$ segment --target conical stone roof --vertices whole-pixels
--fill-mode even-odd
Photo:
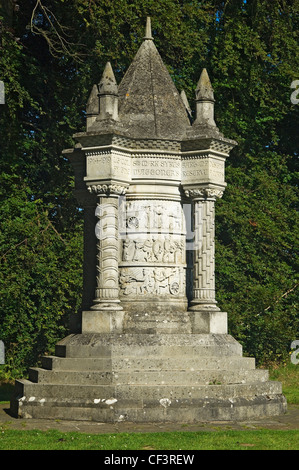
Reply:
[[[147,30],[145,38],[119,86],[118,92],[119,96],[119,120],[122,124],[126,134],[134,138],[145,138],[180,139],[190,127],[190,123],[185,105],[170,76],[152,39],[147,24]]]

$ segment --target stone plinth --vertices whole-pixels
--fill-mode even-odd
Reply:
[[[286,410],[286,403],[282,393],[280,383],[269,381],[267,370],[255,370],[255,359],[242,357],[242,347],[231,336],[212,334],[191,335],[187,334],[80,334],[67,337],[56,345],[56,356],[43,358],[43,368],[31,368],[28,380],[17,381],[15,392],[17,396],[12,400],[11,409],[14,414],[24,418],[37,418],[96,421],[105,422],[160,422],[191,423],[203,421],[236,420],[252,419],[257,417],[281,414]]]

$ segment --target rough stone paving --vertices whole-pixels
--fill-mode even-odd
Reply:
[[[111,65],[107,63],[100,82],[93,86],[87,105],[87,131],[75,134],[77,145],[63,152],[73,165],[75,176],[75,194],[84,212],[84,257],[82,309],[71,318],[70,335],[58,342],[54,356],[42,357],[42,367],[30,369],[29,380],[17,380],[10,406],[11,413],[16,417],[92,421],[110,423],[193,423],[203,421],[239,421],[283,414],[287,409],[280,383],[268,380],[268,371],[255,369],[255,359],[243,357],[241,345],[227,332],[227,314],[218,308],[215,292],[215,204],[225,190],[225,161],[236,142],[224,137],[217,127],[214,118],[214,94],[207,71],[203,70],[195,91],[196,115],[193,120],[185,93],[178,92],[154,44],[148,17],[145,38],[121,82],[117,85]]]

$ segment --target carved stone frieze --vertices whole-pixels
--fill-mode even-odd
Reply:
[[[124,205],[121,210],[120,218],[121,230],[129,233],[136,232],[144,232],[157,233],[162,231],[165,233],[184,233],[185,229],[184,214],[180,203],[176,201],[150,200],[136,200],[132,201],[124,201]]]
[[[173,239],[168,237],[164,239],[162,238],[133,239],[129,238],[123,241],[122,262],[152,262],[176,264],[185,262],[185,254],[184,250],[185,244],[183,239]]]
[[[124,296],[145,296],[149,295],[156,296],[183,296],[185,293],[185,288],[184,273],[182,268],[164,267],[122,267],[120,270],[120,294]]]

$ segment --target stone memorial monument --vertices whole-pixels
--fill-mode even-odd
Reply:
[[[286,403],[280,383],[268,381],[268,371],[255,369],[255,359],[243,357],[241,345],[227,332],[227,314],[218,307],[215,295],[214,242],[216,200],[221,198],[225,189],[225,160],[236,143],[222,135],[214,122],[214,95],[207,71],[203,70],[195,90],[196,116],[193,123],[185,92],[179,94],[155,46],[148,17],[144,40],[121,82],[118,86],[111,66],[108,62],[99,83],[94,85],[87,103],[87,131],[75,134],[76,147],[63,151],[74,167],[76,196],[84,212],[84,255],[82,312],[73,315],[71,333],[56,345],[55,356],[43,357],[41,368],[31,368],[28,380],[17,380],[10,410],[16,416],[22,417],[101,421],[106,422],[189,422],[216,420],[241,420],[254,417],[285,413]]]

